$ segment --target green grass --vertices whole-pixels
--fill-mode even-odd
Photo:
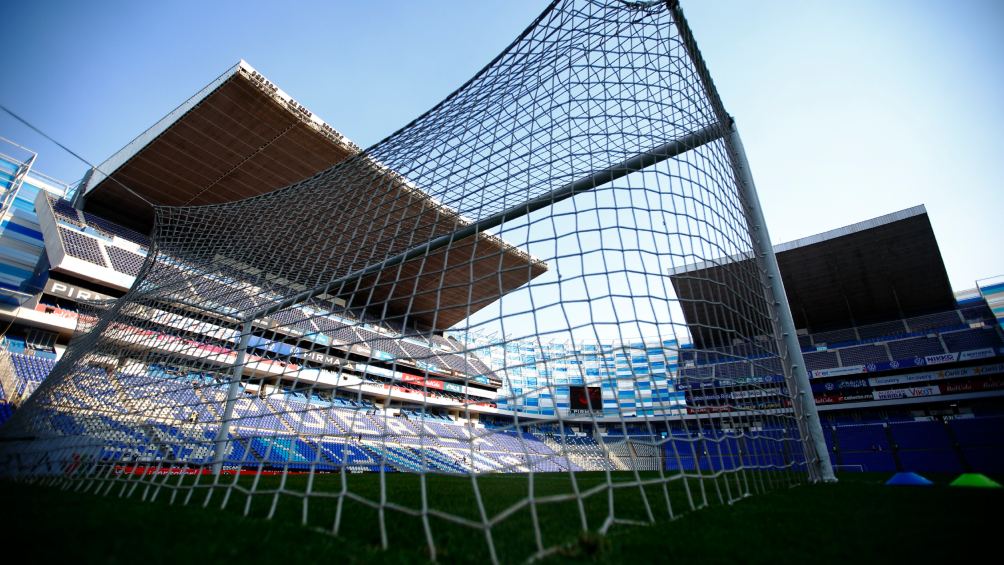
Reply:
[[[545,562],[576,562],[639,563],[681,561],[699,562],[828,563],[895,561],[963,563],[995,548],[1004,489],[966,489],[945,487],[953,477],[930,477],[938,483],[935,487],[883,487],[885,476],[846,474],[838,484],[783,488],[723,505],[715,489],[726,489],[724,481],[704,481],[709,508],[687,513],[673,522],[668,521],[667,496],[676,513],[690,508],[683,482],[645,487],[657,525],[640,527],[615,525],[607,537],[580,533],[579,507],[573,500],[536,505],[537,520],[546,545],[566,544]],[[172,490],[161,489],[153,503],[140,500],[146,486],[140,484],[130,497],[121,497],[121,481],[106,495],[0,481],[0,500],[5,501],[5,538],[29,550],[33,560],[72,560],[90,562],[184,562],[237,559],[243,562],[424,562],[428,557],[422,518],[391,511],[384,515],[390,550],[382,551],[378,511],[356,501],[343,502],[339,538],[316,530],[331,530],[338,510],[335,498],[311,498],[306,513],[310,529],[299,525],[304,513],[303,497],[279,492],[303,492],[307,485],[303,477],[290,477],[283,486],[278,477],[260,477],[250,501],[249,517],[241,515],[250,496],[233,490],[225,511],[219,509],[222,493],[215,492],[204,510],[207,489],[195,489],[189,505],[179,504],[188,491],[179,490],[175,504],[169,505]],[[453,525],[432,515],[429,519],[440,562],[488,562],[483,531]],[[427,485],[429,508],[481,521],[470,479],[429,475]],[[525,560],[535,549],[530,507],[522,507],[493,529],[498,556],[505,563]],[[498,475],[477,478],[486,513],[494,515],[523,498],[529,487],[526,476]],[[416,509],[422,505],[418,475],[389,475],[384,495],[388,502]],[[638,487],[614,490],[614,504],[618,518],[648,519]],[[585,500],[584,513],[592,531],[601,526],[609,508],[605,489]],[[348,490],[376,501],[382,497],[378,475],[348,475]],[[570,491],[567,474],[534,475],[537,497]],[[340,475],[316,478],[312,491],[339,492]],[[603,473],[583,473],[578,482],[582,491],[606,481]],[[701,485],[691,480],[691,494],[699,503]],[[238,484],[249,489],[254,479],[243,477]],[[614,480],[629,480],[630,474],[614,474]],[[265,520],[275,500],[275,517]]]

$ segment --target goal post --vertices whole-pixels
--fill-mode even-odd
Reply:
[[[766,299],[774,311],[775,329],[780,341],[779,349],[785,375],[792,399],[792,407],[798,421],[805,452],[809,456],[808,469],[813,481],[836,482],[830,459],[801,348],[776,257],[772,246],[743,145],[734,122],[729,127],[728,141],[735,160],[734,167],[748,211],[748,223],[756,249],[757,261],[765,279]]]
[[[746,209],[746,221],[754,247],[757,264],[764,278],[766,299],[772,310],[785,377],[793,399],[792,406],[798,420],[806,453],[810,455],[809,470],[813,480],[832,482],[836,480],[830,460],[801,349],[780,272],[743,144],[734,120],[726,111],[683,13],[679,0],[665,0],[667,9],[672,12],[674,21],[688,55],[696,69],[698,78],[716,116],[723,129],[740,195]]]

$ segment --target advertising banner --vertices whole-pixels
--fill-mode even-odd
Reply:
[[[945,353],[943,354],[932,355],[924,357],[924,364],[929,365],[957,362],[959,358],[959,353]]]
[[[830,392],[847,389],[869,388],[870,384],[868,379],[848,379],[846,380],[840,380],[821,382],[815,382],[811,383],[813,392]]]
[[[764,375],[762,376],[754,376],[726,379],[715,379],[717,380],[695,378],[681,377],[676,386],[677,390],[682,390],[708,388],[722,388],[754,384],[760,384],[785,383],[783,375]]]
[[[873,400],[885,400],[917,397],[934,396],[941,394],[940,388],[936,385],[923,386],[879,391],[873,391]]]
[[[880,386],[933,380],[962,378],[1004,372],[1004,363],[993,364],[936,371],[930,371],[901,375],[868,378],[870,386]]]
[[[987,358],[995,356],[997,352],[992,348],[986,348],[982,349],[963,352],[960,355],[960,360],[970,360]]]
[[[892,370],[927,366],[962,361],[995,357],[998,353],[994,348],[984,348],[982,349],[949,353],[884,362],[845,367],[821,369],[812,371],[810,375],[814,378],[820,378],[862,373],[874,373]]]
[[[105,294],[91,290],[82,288],[69,283],[55,280],[50,278],[43,289],[44,293],[77,301],[81,300],[94,301],[111,301],[115,298]]]
[[[950,394],[991,391],[1004,389],[1004,379],[988,377],[959,382],[948,382],[939,384],[942,394]]]
[[[818,378],[858,374],[866,372],[866,367],[863,365],[854,365],[845,367],[821,369],[812,371],[811,377]]]
[[[734,399],[739,399],[758,398],[776,396],[782,393],[781,388],[771,388],[769,389],[750,390],[740,391],[735,391],[729,394]]]
[[[395,357],[389,353],[376,349],[371,349],[371,353],[373,358],[381,360],[390,361],[395,359]]]
[[[401,373],[400,378],[403,382],[440,390],[444,389],[444,381],[433,379],[426,379],[420,376],[405,373]]]
[[[688,392],[686,396],[688,402],[696,402],[700,403],[709,402],[718,402],[727,400],[730,398],[729,393],[721,392],[723,393],[701,394],[693,394]]]
[[[817,404],[830,404],[859,401],[873,400],[872,395],[867,393],[849,394],[837,392],[835,393],[828,393],[814,396]]]
[[[920,373],[915,373],[911,374],[869,378],[868,381],[871,386],[880,386],[898,384],[906,384],[914,382],[918,382],[939,379],[941,376],[941,372],[924,372]]]

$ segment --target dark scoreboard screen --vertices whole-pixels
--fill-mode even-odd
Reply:
[[[602,411],[602,396],[600,387],[574,386],[569,386],[570,410],[583,410]]]

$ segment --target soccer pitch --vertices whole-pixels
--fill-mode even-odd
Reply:
[[[947,488],[950,477],[935,477],[935,487],[886,487],[884,475],[843,475],[839,484],[806,485],[752,497],[727,506],[719,504],[714,483],[724,488],[724,479],[702,481],[709,509],[681,515],[670,529],[661,526],[669,520],[666,508],[651,507],[657,521],[652,527],[613,526],[606,538],[580,532],[576,500],[550,501],[572,488],[568,475],[533,475],[537,518],[545,545],[568,541],[544,562],[585,561],[627,563],[691,560],[703,562],[904,562],[965,561],[993,548],[997,523],[995,512],[1004,500],[1004,490]],[[424,562],[428,560],[422,519],[389,509],[395,504],[421,508],[419,475],[387,475],[385,499],[389,549],[382,551],[377,510],[354,500],[344,499],[339,537],[320,533],[315,529],[331,530],[337,511],[336,498],[326,505],[312,497],[307,512],[309,529],[297,525],[304,512],[302,493],[308,487],[317,492],[341,492],[342,475],[317,475],[310,486],[305,478],[251,477],[242,477],[238,483],[246,489],[255,488],[248,517],[241,516],[250,491],[233,490],[226,510],[218,510],[221,500],[217,492],[203,511],[206,490],[196,489],[188,506],[178,504],[188,491],[179,490],[174,505],[169,505],[172,491],[162,488],[152,503],[139,500],[145,485],[139,484],[130,497],[119,497],[123,483],[115,482],[109,496],[4,482],[0,486],[10,516],[19,517],[5,528],[39,559],[72,559],[108,563],[139,559],[148,562],[238,559],[242,562],[292,561],[381,562]],[[440,562],[483,562],[487,557],[483,534],[475,529],[454,525],[429,515]],[[429,508],[477,520],[480,512],[470,478],[426,475]],[[530,506],[515,510],[496,532],[495,543],[501,562],[523,562],[536,546]],[[523,499],[530,483],[527,476],[500,475],[478,477],[481,499],[490,515]],[[620,518],[629,507],[639,520],[646,519],[637,488],[603,490],[583,499],[591,530],[602,524],[612,497]],[[375,500],[381,500],[381,478],[377,474],[345,475],[347,491]],[[701,481],[692,478],[687,485],[675,480],[665,491],[672,503],[684,502],[689,487],[693,496],[701,496]],[[583,492],[606,481],[603,473],[575,475]],[[650,501],[663,493],[662,485],[648,485]],[[634,473],[613,474],[613,480],[632,481]],[[60,532],[61,543],[52,543],[51,532]],[[274,520],[263,519],[274,511]]]

